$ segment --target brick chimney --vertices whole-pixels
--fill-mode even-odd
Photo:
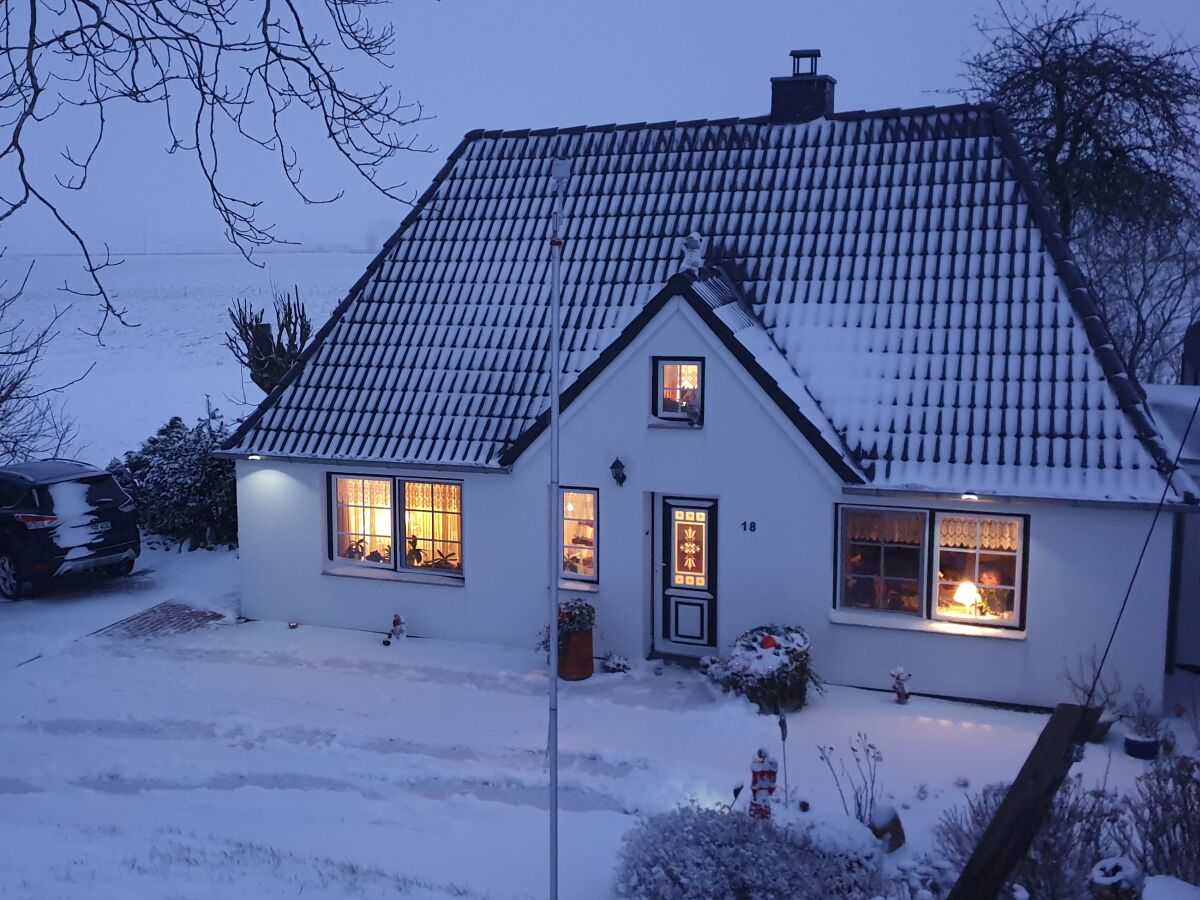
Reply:
[[[793,72],[791,76],[772,78],[772,100],[770,120],[782,123],[802,123],[831,115],[834,110],[834,92],[836,80],[829,75],[817,75],[817,61],[821,55],[820,49],[792,50]]]

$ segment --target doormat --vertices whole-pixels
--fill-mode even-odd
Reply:
[[[224,618],[223,614],[212,611],[197,609],[181,603],[167,601],[99,630],[94,634],[110,637],[151,637],[175,635],[192,631]]]

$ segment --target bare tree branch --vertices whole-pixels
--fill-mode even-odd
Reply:
[[[351,86],[343,76],[346,62],[364,58],[387,65],[396,43],[392,27],[375,28],[369,15],[377,0],[173,0],[12,0],[0,4],[0,228],[32,204],[43,208],[83,255],[87,287],[63,289],[98,300],[101,316],[95,335],[113,318],[125,323],[125,312],[114,304],[104,285],[104,269],[115,263],[108,252],[93,252],[90,240],[64,215],[57,193],[82,190],[107,133],[108,109],[116,103],[159,106],[171,141],[168,152],[190,154],[198,166],[229,240],[250,260],[255,248],[282,241],[271,223],[259,219],[261,201],[231,186],[222,167],[222,155],[248,143],[274,155],[290,187],[307,203],[331,202],[342,192],[318,198],[305,187],[303,163],[289,132],[293,109],[318,118],[337,151],[355,171],[383,194],[408,203],[403,184],[384,179],[388,164],[400,151],[426,151],[407,130],[425,118],[420,104],[405,101],[389,84],[365,88]],[[64,132],[60,124],[52,134],[49,125],[69,115],[72,135],[88,135],[83,149],[67,143],[56,153],[45,153],[46,143]]]

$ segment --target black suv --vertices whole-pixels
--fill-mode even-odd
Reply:
[[[97,568],[116,576],[130,573],[141,548],[134,503],[108,472],[77,461],[53,459],[0,467],[0,597],[11,600],[29,593],[55,576]]]

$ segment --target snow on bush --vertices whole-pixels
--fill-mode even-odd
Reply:
[[[1078,775],[1067,779],[1054,797],[1048,817],[1043,822],[1028,852],[1012,872],[1010,886],[1019,885],[1037,900],[1087,900],[1090,896],[1088,878],[1095,863],[1109,854],[1111,834],[1121,813],[1117,797],[1103,789],[1084,789]],[[967,799],[965,808],[956,807],[946,812],[935,827],[935,844],[943,858],[960,871],[964,867],[1007,793],[1008,785],[993,783]]]
[[[1124,799],[1127,815],[1122,819],[1120,837],[1123,852],[1147,874],[1171,876],[1200,886],[1200,761],[1186,756],[1160,759],[1137,779],[1133,795]]]
[[[644,900],[709,900],[718,896],[749,900],[826,900],[830,898],[868,898],[878,893],[878,859],[869,834],[858,851],[843,840],[832,850],[819,845],[820,828],[781,827],[768,820],[756,819],[740,811],[691,805],[646,819],[625,835],[617,867],[616,889],[619,896]]]
[[[809,686],[821,691],[821,683],[811,665],[811,643],[805,631],[797,626],[768,625],[750,629],[736,639],[728,657],[706,657],[701,660],[701,668],[708,678],[725,689],[741,695],[758,705],[762,712],[800,709],[806,704]]]
[[[219,413],[211,408],[189,429],[179,417],[173,417],[137,450],[125,454],[123,459],[110,462],[109,469],[137,504],[140,520],[146,530],[174,541],[189,542],[192,547],[235,544],[237,539],[236,486],[233,461],[213,458],[212,454],[231,431]]]

